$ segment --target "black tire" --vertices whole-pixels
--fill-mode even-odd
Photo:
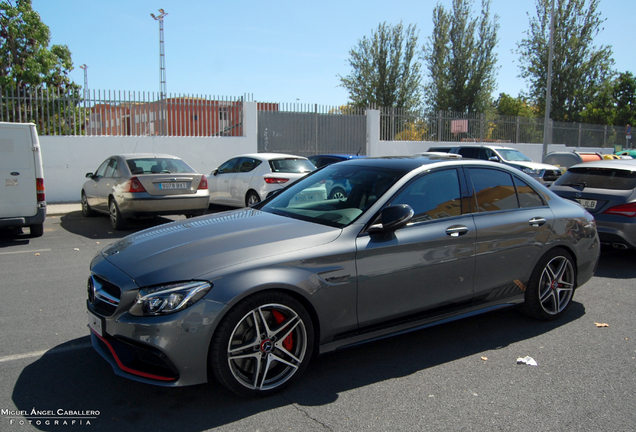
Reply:
[[[93,211],[88,203],[87,198],[84,192],[82,190],[81,199],[81,203],[82,213],[84,217],[91,217],[95,215],[94,211]]]
[[[116,203],[114,199],[111,199],[109,203],[109,213],[111,225],[114,230],[122,230],[126,228],[127,224],[125,220],[122,216]]]
[[[252,191],[250,191],[246,194],[245,203],[246,207],[250,207],[255,205],[259,203],[261,201],[259,196],[256,192]]]
[[[554,320],[560,317],[566,310],[570,304],[576,287],[576,268],[571,254],[562,249],[553,249],[544,255],[534,269],[525,292],[525,301],[522,307],[523,312],[527,315],[540,320]]]
[[[40,237],[43,235],[44,229],[43,224],[37,224],[29,226],[30,232],[30,237]]]
[[[268,291],[256,294],[241,301],[223,318],[216,331],[211,343],[209,363],[216,378],[224,387],[239,395],[249,397],[264,397],[281,391],[301,376],[313,355],[314,333],[312,321],[304,307],[296,300],[287,294],[276,291]]]
[[[329,199],[338,199],[342,201],[346,200],[348,195],[347,194],[345,190],[339,187],[335,187],[337,188],[332,189],[329,195]]]

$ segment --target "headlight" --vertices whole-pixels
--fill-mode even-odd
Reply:
[[[525,167],[521,169],[523,170],[522,171],[527,174],[533,176],[538,176],[541,174],[541,170],[533,169]]]
[[[191,281],[141,289],[137,295],[135,302],[129,310],[130,314],[136,316],[151,316],[164,315],[174,313],[184,309],[194,304],[206,294],[210,290],[212,286],[209,282],[199,281]]]

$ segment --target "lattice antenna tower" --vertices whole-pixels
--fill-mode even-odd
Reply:
[[[165,100],[167,96],[166,75],[165,60],[164,37],[164,25],[163,27],[164,17],[168,15],[163,9],[158,9],[160,15],[150,14],[152,18],[159,22],[159,34],[160,56],[160,107],[161,105],[159,122],[161,126],[161,134],[163,135],[165,131],[163,129],[164,123],[163,118],[165,114]]]

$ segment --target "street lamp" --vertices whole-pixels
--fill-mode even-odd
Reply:
[[[81,64],[83,65],[79,66],[84,72],[84,100],[88,99],[88,79],[87,72],[88,66],[85,64]]]
[[[161,135],[167,135],[164,127],[165,115],[165,101],[167,93],[166,84],[165,58],[163,25],[164,17],[168,15],[163,9],[158,9],[160,15],[150,14],[152,18],[159,22],[159,31],[160,53],[160,100],[158,117],[159,123],[161,126]]]
[[[551,5],[550,33],[549,40],[549,46],[548,69],[547,74],[546,97],[546,103],[544,123],[543,152],[543,159],[547,154],[549,140],[551,144],[550,112],[551,104],[551,92],[552,72],[553,50],[554,17],[554,12],[555,0],[552,0]]]

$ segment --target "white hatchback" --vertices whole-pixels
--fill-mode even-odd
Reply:
[[[272,192],[287,186],[315,169],[315,167],[307,158],[293,155],[276,153],[243,154],[232,158],[222,164],[208,175],[208,186],[210,194],[210,203],[238,207],[251,206],[263,200]],[[304,197],[309,201],[312,197]]]

